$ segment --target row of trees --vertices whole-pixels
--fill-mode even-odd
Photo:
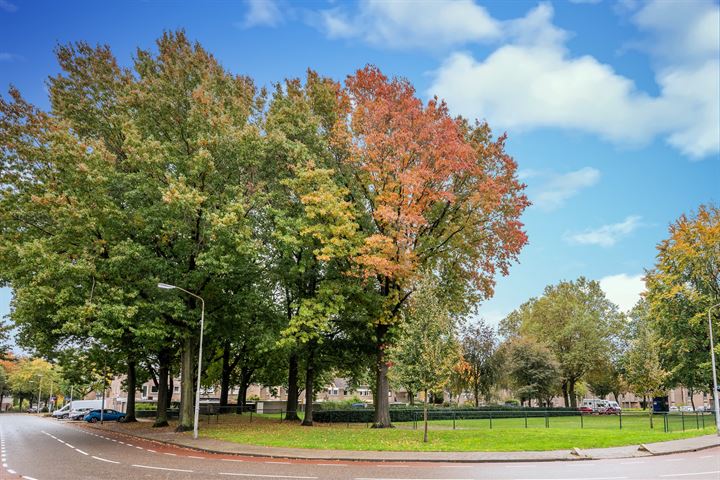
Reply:
[[[491,294],[496,274],[505,274],[527,241],[519,219],[528,202],[516,177],[516,164],[504,151],[505,137],[493,139],[488,125],[451,117],[442,101],[421,102],[407,80],[386,78],[377,68],[368,66],[340,83],[310,71],[304,81],[292,79],[276,84],[270,92],[256,87],[251,78],[227,72],[210,53],[178,31],[160,37],[156,50],[137,50],[131,69],[120,66],[108,47],[80,43],[56,49],[61,72],[47,80],[51,111],[42,111],[24,100],[15,88],[0,103],[0,282],[13,288],[12,316],[19,345],[58,363],[81,384],[88,384],[100,369],[125,374],[127,391],[134,392],[140,380],[151,378],[158,387],[157,425],[166,425],[172,378],[181,374],[180,430],[191,428],[200,305],[194,297],[157,290],[158,281],[181,286],[206,300],[207,322],[203,384],[221,383],[221,402],[226,405],[230,388],[239,384],[241,405],[250,382],[287,386],[289,418],[296,416],[298,393],[304,387],[310,401],[323,373],[339,370],[355,379],[374,378],[376,427],[388,427],[388,355],[409,315],[409,303],[424,277],[433,277],[453,316],[461,316]],[[134,395],[129,394],[127,421],[134,421]],[[303,422],[313,424],[310,410]]]
[[[632,392],[643,398],[651,398],[677,386],[688,388],[692,402],[694,392],[712,392],[707,318],[712,306],[720,304],[720,208],[702,205],[694,216],[683,216],[671,226],[669,238],[659,244],[658,263],[646,275],[647,292],[630,312],[622,313],[604,294],[598,282],[581,278],[548,286],[541,297],[530,299],[503,320],[500,327],[502,338],[482,322],[466,328],[451,314],[452,308],[439,294],[437,285],[423,284],[408,312],[405,332],[396,347],[394,377],[398,385],[413,393],[423,391],[447,391],[455,395],[468,390],[473,392],[476,407],[483,397],[488,403],[499,389],[511,391],[523,402],[534,400],[540,405],[549,405],[553,397],[562,396],[565,406],[574,408],[588,390],[600,397]]]

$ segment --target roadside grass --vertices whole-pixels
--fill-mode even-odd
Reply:
[[[610,447],[688,438],[713,433],[712,419],[706,419],[706,427],[697,429],[695,418],[686,419],[686,431],[672,419],[670,432],[663,432],[663,418],[654,419],[655,429],[650,429],[647,415],[623,416],[623,429],[619,430],[619,418],[615,416],[587,416],[582,419],[584,428],[580,428],[579,417],[550,417],[550,428],[545,428],[544,418],[529,418],[528,428],[524,428],[524,419],[495,419],[491,430],[488,420],[465,420],[456,422],[456,430],[452,430],[452,421],[431,421],[429,443],[422,443],[422,423],[418,422],[416,431],[411,422],[399,423],[392,429],[372,429],[363,424],[317,424],[313,427],[301,427],[298,422],[279,422],[279,414],[273,415],[254,415],[251,422],[249,415],[223,415],[218,423],[206,422],[201,425],[200,436],[244,444],[278,447],[380,451],[531,451]]]

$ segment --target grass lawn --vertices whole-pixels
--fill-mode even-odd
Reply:
[[[221,417],[220,423],[201,424],[200,436],[241,443],[266,446],[326,449],[392,451],[522,451],[606,447],[655,442],[685,438],[714,433],[712,417],[706,418],[706,428],[697,429],[695,417],[685,419],[687,430],[683,432],[678,419],[673,418],[670,423],[671,432],[663,432],[663,418],[655,418],[655,429],[650,429],[647,415],[623,416],[623,429],[619,430],[619,419],[615,416],[587,416],[583,418],[584,428],[580,428],[580,417],[564,417],[550,418],[550,428],[544,428],[544,419],[529,419],[528,428],[524,429],[524,419],[495,419],[491,430],[488,420],[465,420],[456,422],[457,430],[452,430],[452,421],[437,421],[430,424],[430,442],[422,443],[422,423],[418,421],[418,429],[414,431],[412,423],[398,423],[395,429],[368,429],[365,424],[337,425],[317,424],[313,427],[302,427],[296,422],[278,422],[278,416],[254,415],[251,423],[248,415],[239,416],[230,415]]]

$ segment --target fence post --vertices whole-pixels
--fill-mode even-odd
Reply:
[[[457,429],[456,428],[456,413],[457,412],[453,411],[453,430]]]
[[[705,426],[705,419],[704,421],[705,412],[703,412],[705,411],[701,412],[702,423],[702,427],[704,430]]]
[[[525,423],[525,427],[527,430],[528,426],[528,414],[526,409],[524,412]]]
[[[666,412],[664,415],[664,432],[666,433],[670,431],[669,420],[668,415]]]
[[[493,428],[492,423],[492,413],[490,410],[489,415],[490,429],[492,429]]]
[[[621,431],[622,429],[622,412],[621,409],[618,413],[619,419],[619,427]]]
[[[684,416],[684,412],[681,411],[681,417],[682,427],[682,431],[685,431],[685,425]]]
[[[250,424],[252,421],[253,415],[253,411],[251,410],[249,411],[250,415]]]
[[[699,429],[700,428],[699,423],[698,412],[695,412],[696,422],[696,429]]]
[[[548,412],[546,409],[545,414],[545,424],[546,428],[549,428],[549,419]]]
[[[582,430],[584,427],[584,423],[583,416],[582,412],[580,412],[581,428]]]

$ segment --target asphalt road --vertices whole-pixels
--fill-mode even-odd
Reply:
[[[260,480],[266,479],[295,480],[463,480],[471,479],[514,480],[642,480],[649,479],[672,480],[720,480],[720,447],[692,453],[634,459],[552,462],[462,464],[428,463],[314,462],[204,454],[185,449],[166,446],[152,442],[131,440],[127,437],[103,432],[78,424],[20,414],[1,414],[0,422],[1,479],[51,480],[114,479],[207,479],[226,480],[237,479]]]

